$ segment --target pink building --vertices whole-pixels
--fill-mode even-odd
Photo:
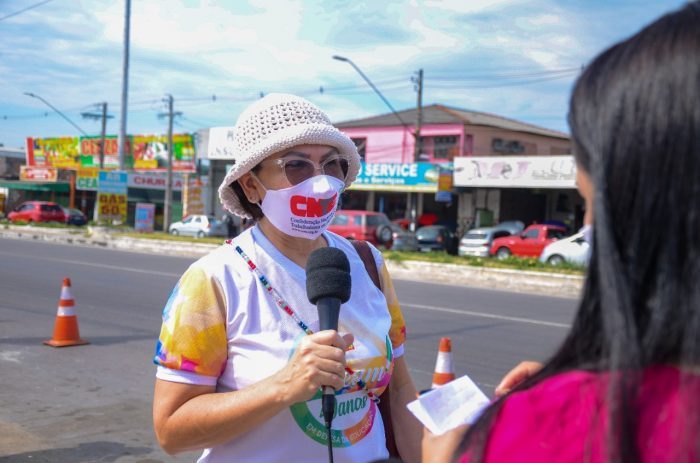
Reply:
[[[412,171],[422,173],[424,178],[389,178],[361,175],[361,181],[352,186],[342,207],[383,211],[393,219],[417,220],[424,213],[437,214],[440,220],[446,223],[463,226],[470,209],[478,208],[473,199],[484,193],[467,189],[453,189],[452,201],[435,201],[438,189],[437,178],[441,166],[451,169],[455,158],[474,156],[544,156],[569,154],[571,150],[570,137],[565,133],[495,115],[434,104],[422,109],[420,137],[421,149],[417,160],[414,135],[418,113],[416,109],[398,112],[401,120],[391,113],[362,119],[340,122],[335,125],[351,137],[357,146],[365,164],[410,164],[418,161],[421,168]],[[533,211],[538,220],[544,220],[539,211]],[[373,166],[369,171],[378,172],[377,166]],[[387,167],[384,171],[393,171]]]

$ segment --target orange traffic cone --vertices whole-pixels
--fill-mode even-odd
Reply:
[[[71,286],[71,282],[69,278],[64,278],[57,313],[53,337],[51,340],[44,341],[44,344],[55,347],[61,347],[88,344],[87,341],[80,339],[77,317],[74,310],[75,304],[70,290]]]
[[[433,377],[432,388],[435,388],[443,385],[455,379],[452,357],[451,340],[447,337],[443,337],[440,341],[439,350],[436,363],[435,370]]]

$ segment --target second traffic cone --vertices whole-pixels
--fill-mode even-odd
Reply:
[[[51,340],[44,341],[44,344],[55,347],[60,347],[89,344],[88,342],[80,338],[77,317],[75,310],[75,303],[71,294],[71,282],[69,278],[64,278],[58,307],[53,336]]]
[[[439,350],[433,377],[432,388],[435,388],[443,385],[455,379],[452,357],[451,340],[447,337],[443,337],[440,341]]]

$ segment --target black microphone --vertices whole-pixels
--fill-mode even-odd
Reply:
[[[309,301],[317,306],[320,326],[320,330],[337,330],[340,307],[341,303],[346,303],[350,299],[351,286],[350,264],[344,252],[336,248],[326,247],[313,251],[308,258],[306,266],[306,287]],[[327,428],[330,430],[330,425],[333,418],[335,406],[335,394],[333,388],[329,386],[323,386],[322,409]]]

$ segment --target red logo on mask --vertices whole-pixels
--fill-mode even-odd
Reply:
[[[292,196],[290,202],[291,210],[293,214],[299,217],[321,217],[326,215],[332,211],[336,205],[337,195],[336,193],[333,197],[326,199],[321,199],[296,195]]]

